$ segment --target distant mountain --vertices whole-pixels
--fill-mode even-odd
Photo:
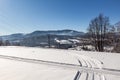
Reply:
[[[56,38],[61,39],[68,39],[74,37],[80,36],[84,36],[86,34],[84,32],[74,31],[76,30],[71,30],[65,29],[67,30],[58,30],[44,31],[35,31],[31,33],[27,34],[24,34],[20,33],[8,35],[2,36],[0,36],[0,39],[4,40],[8,40],[12,43],[14,43],[19,42],[21,45],[30,46],[43,45],[43,43],[47,45],[48,37],[48,35],[51,35],[51,43],[54,43],[54,39]]]
[[[1,38],[4,40],[13,40],[20,39],[28,37],[38,36],[51,35],[55,35],[68,36],[82,36],[86,33],[82,32],[81,32],[73,30],[66,29],[64,30],[57,30],[43,31],[35,31],[31,33],[27,34],[18,33],[9,35],[1,36],[0,37]]]
[[[76,31],[74,30],[69,30],[65,29],[67,30],[58,30],[44,31],[35,31],[31,33],[26,35],[27,36],[35,36],[48,35],[62,35],[65,36],[63,35],[72,36],[81,36],[85,34],[86,33]]]
[[[17,33],[15,34],[8,35],[2,36],[0,36],[1,39],[3,40],[7,40],[11,41],[20,40],[24,38],[25,36],[25,35],[21,33]]]

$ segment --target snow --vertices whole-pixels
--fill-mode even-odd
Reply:
[[[68,40],[61,40],[55,39],[56,42],[62,44],[74,44]]]
[[[68,39],[68,40],[73,42],[76,43],[80,43],[80,40],[74,39]]]
[[[12,61],[3,59],[0,59],[0,63],[3,65],[0,65],[0,80],[72,80],[74,76],[75,72],[74,70],[70,71],[71,70],[67,70],[60,68],[56,68],[43,65],[38,64],[34,64],[23,62]],[[69,76],[70,75],[72,76]]]
[[[103,68],[117,69],[120,70],[120,54],[116,53],[111,53],[103,52],[99,52],[85,51],[72,51],[71,49],[71,54],[73,52],[78,55],[90,56],[88,57],[91,58],[96,59],[104,63],[103,66],[104,64]]]
[[[38,59],[42,60],[51,61],[61,62],[73,64],[79,64],[77,60],[72,56],[70,54],[66,54],[69,53],[67,51],[59,50],[48,49],[36,48],[32,48],[28,47],[30,48],[24,47],[7,47],[7,51],[5,47],[1,47],[0,50],[0,55],[6,55],[20,57],[27,58]]]
[[[120,70],[120,54],[114,53],[108,53],[102,52],[104,53],[96,52],[83,51],[67,50],[56,49],[40,48],[25,47],[21,47],[11,46],[7,47],[3,46],[5,47],[0,47],[0,80],[73,80],[75,77],[75,76],[80,80],[120,80],[120,73],[117,71],[104,70],[107,68],[118,70]],[[79,78],[77,75],[76,74],[79,70],[80,72]],[[42,64],[43,63],[45,64]],[[50,65],[51,64],[53,65]],[[115,75],[116,74],[118,75]]]

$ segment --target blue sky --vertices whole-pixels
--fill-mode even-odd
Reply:
[[[102,13],[110,18],[110,22],[111,24],[115,24],[116,22],[120,21],[120,0],[0,0],[0,35],[3,35],[15,33],[29,33],[36,30],[56,30],[67,29],[71,29],[79,31],[83,31],[85,32],[89,24],[90,20],[99,15],[99,13]]]

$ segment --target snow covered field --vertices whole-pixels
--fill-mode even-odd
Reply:
[[[50,49],[37,48],[25,47],[19,47],[14,46],[10,47],[0,47],[0,80],[120,80],[120,54],[114,53],[106,53],[92,52],[80,51],[68,50]],[[113,69],[115,70],[112,70]]]

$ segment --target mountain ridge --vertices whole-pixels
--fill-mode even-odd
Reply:
[[[49,30],[43,31],[37,30],[30,33],[25,34],[23,33],[18,33],[7,35],[0,36],[1,39],[6,40],[11,40],[9,41],[14,40],[19,40],[27,37],[40,36],[50,35],[54,35],[67,36],[81,36],[85,34],[84,32],[80,32],[75,30],[65,29],[63,30]]]

